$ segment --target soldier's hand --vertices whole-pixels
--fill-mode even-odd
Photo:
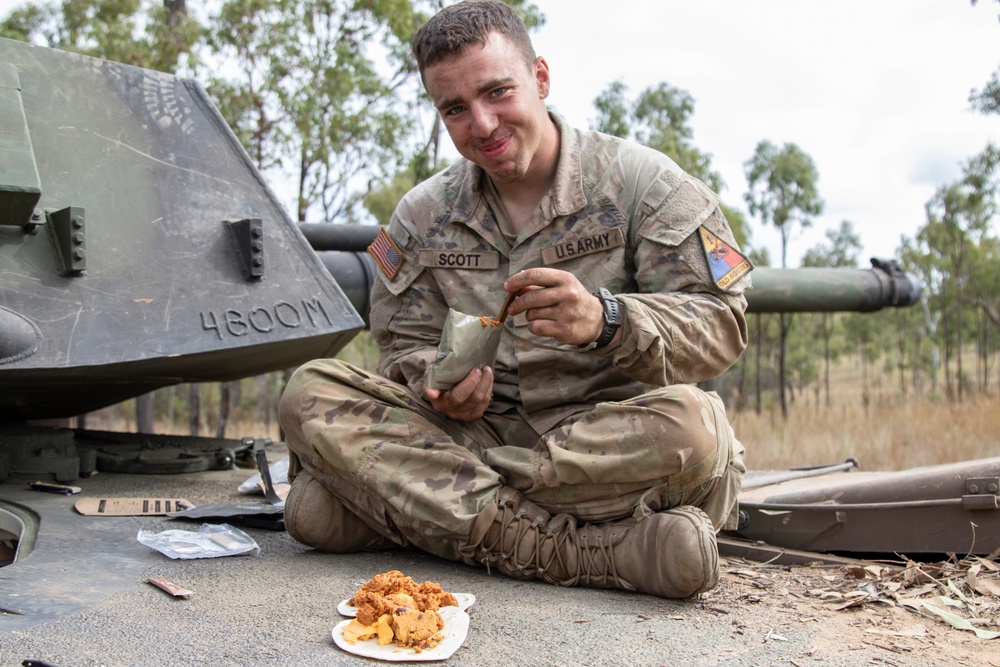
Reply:
[[[564,344],[585,345],[597,340],[604,328],[603,307],[599,299],[587,290],[573,274],[560,270],[544,268],[530,268],[511,276],[504,284],[506,292],[519,292],[507,312],[512,316],[524,313],[529,323],[528,327],[533,335],[550,337]]]
[[[493,371],[489,366],[481,368],[475,368],[460,382],[447,391],[443,391],[429,388],[425,389],[425,395],[436,411],[450,418],[461,421],[472,421],[481,418],[492,401],[492,394],[494,379]]]

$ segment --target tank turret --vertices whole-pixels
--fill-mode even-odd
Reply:
[[[73,416],[179,382],[224,381],[291,367],[312,358],[333,355],[364,326],[361,317],[310,248],[198,83],[153,71],[0,38],[0,422]]]

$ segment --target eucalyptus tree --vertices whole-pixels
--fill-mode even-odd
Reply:
[[[770,224],[778,229],[781,239],[781,268],[787,268],[787,253],[789,241],[797,225],[803,228],[811,226],[813,217],[822,213],[824,204],[818,193],[818,172],[812,158],[794,143],[787,143],[780,149],[768,140],[757,143],[753,156],[743,164],[748,186],[744,198],[751,214],[759,217],[764,224]]]
[[[290,183],[295,193],[294,217],[303,222],[316,209],[325,222],[356,220],[358,204],[373,184],[395,172],[405,159],[414,129],[413,101],[402,91],[415,80],[407,45],[421,18],[411,0],[373,0],[361,3],[350,0],[224,0],[211,22],[210,46],[220,63],[208,87],[224,116],[260,167],[275,180]]]
[[[787,268],[787,250],[790,237],[797,224],[803,228],[810,227],[813,217],[823,211],[823,202],[819,196],[817,187],[818,173],[813,160],[795,144],[787,143],[780,149],[769,141],[763,139],[756,147],[754,154],[744,165],[748,188],[744,198],[752,215],[759,216],[764,224],[772,224],[778,229],[781,237],[781,268]],[[782,415],[787,418],[787,399],[785,358],[788,332],[793,320],[792,316],[781,313],[779,319],[779,378]]]
[[[969,276],[962,286],[963,290],[961,297],[965,302],[974,306],[981,312],[983,324],[990,323],[992,328],[1000,329],[1000,241],[994,232],[1000,206],[1000,149],[991,143],[978,155],[970,159],[964,166],[964,176],[960,182],[967,193],[966,216],[973,233],[966,257],[966,272]],[[985,357],[991,336],[980,328],[977,337],[981,366],[980,379],[981,385],[985,386]]]
[[[857,267],[859,254],[862,248],[861,240],[852,222],[843,219],[838,228],[827,230],[825,234],[827,242],[818,244],[807,251],[802,260],[802,267],[827,267],[846,268]],[[823,378],[825,405],[830,406],[830,368],[831,358],[837,357],[837,350],[830,347],[837,320],[833,314],[827,312],[817,313],[815,319],[817,325],[815,329],[823,343]]]
[[[973,281],[974,269],[984,265],[985,258],[980,251],[992,239],[991,223],[997,214],[998,172],[1000,168],[1000,150],[990,144],[981,154],[970,159],[963,166],[963,176],[956,182],[940,186],[925,206],[927,221],[916,235],[916,249],[927,257],[925,264],[937,280],[937,301],[944,316],[942,322],[944,338],[946,381],[950,374],[950,350],[955,349],[957,397],[962,400],[965,384],[962,355],[965,325],[963,307],[973,299],[981,308],[997,301]],[[991,263],[985,272],[1000,270],[1000,263]]]

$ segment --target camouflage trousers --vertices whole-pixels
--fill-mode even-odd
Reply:
[[[679,505],[696,505],[708,513],[717,529],[735,527],[738,495],[744,471],[743,447],[735,437],[718,396],[689,385],[669,386],[625,401],[605,403],[540,435],[514,410],[486,416],[470,423],[445,418],[404,386],[337,360],[318,360],[298,368],[285,389],[280,405],[281,422],[293,459],[372,528],[401,545],[412,545],[445,558],[464,561],[458,550],[467,544],[475,518],[504,484],[520,490],[526,498],[553,514],[567,513],[584,522],[602,522],[632,516],[638,518]]]

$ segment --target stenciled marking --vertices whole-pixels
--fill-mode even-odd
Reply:
[[[277,329],[294,329],[305,326],[313,328],[326,325],[333,325],[333,321],[322,301],[317,298],[312,300],[304,299],[298,305],[285,301],[278,302],[271,307],[253,307],[247,310],[227,309],[223,311],[202,311],[200,315],[202,330],[215,334],[220,341],[226,336],[239,337],[255,334],[267,334]]]

